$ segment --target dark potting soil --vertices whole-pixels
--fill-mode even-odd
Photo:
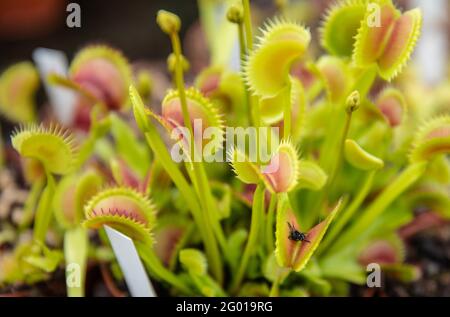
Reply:
[[[401,297],[450,297],[450,223],[440,227],[427,230],[417,234],[406,241],[406,262],[417,266],[421,272],[421,276],[417,281],[409,283],[403,283],[390,278],[384,277],[380,288],[368,288],[364,286],[352,286],[352,295],[357,296],[378,296]]]

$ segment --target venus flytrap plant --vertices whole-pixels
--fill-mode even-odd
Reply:
[[[253,31],[251,13],[250,0],[242,0],[243,14],[243,20],[245,39],[246,53],[248,57],[254,49],[253,41],[254,42],[253,35],[254,37]],[[249,118],[249,122],[256,126],[261,126],[259,111],[258,98],[252,95],[249,98],[249,109],[251,117],[251,121]],[[245,67],[246,66],[242,65],[241,72],[245,72]],[[247,93],[250,94],[250,92]]]
[[[154,86],[155,82],[153,77],[148,70],[142,69],[144,70],[137,70],[135,75],[134,76],[134,81],[138,91],[145,101],[146,100],[150,100],[154,92],[155,88]]]
[[[148,148],[137,139],[135,138],[135,134],[131,126],[126,122],[116,113],[112,113],[109,115],[111,122],[111,133],[114,139],[118,155],[139,177],[141,179],[145,178],[150,167],[150,154]]]
[[[366,266],[371,263],[378,263],[382,265],[390,264],[399,263],[403,262],[405,255],[405,248],[404,243],[397,234],[392,234],[382,237],[376,237],[365,246],[358,259],[359,262]]]
[[[173,77],[173,79],[175,79],[175,74],[177,66],[178,60],[177,61],[177,56],[175,53],[171,53],[167,58],[166,65],[167,63],[167,70],[170,72]],[[181,63],[181,67],[183,72],[184,73],[189,71],[191,67],[189,62],[186,58],[186,57],[182,55],[180,63]],[[175,81],[173,81],[174,85],[176,85]]]
[[[105,114],[109,111],[118,111],[126,108],[128,99],[128,88],[131,82],[131,69],[126,59],[119,51],[104,45],[93,45],[85,48],[78,52],[71,63],[68,76],[67,78],[54,74],[49,74],[49,82],[53,84],[63,86],[77,92],[77,97],[75,115],[73,125],[80,129],[88,130],[91,123],[92,112],[97,112],[96,116],[99,118],[101,114]]]
[[[165,266],[172,271],[174,271],[179,263],[178,259],[180,251],[188,245],[195,234],[195,223],[186,215],[179,216],[181,215],[174,213],[169,213],[158,217],[158,222],[154,232],[156,242],[155,247],[155,252]]]
[[[183,151],[183,155],[187,155],[188,163],[187,170],[198,194],[200,203],[204,203],[200,196],[206,195],[206,205],[202,207],[208,211],[205,216],[211,218],[212,224],[222,247],[224,246],[224,238],[213,207],[214,203],[210,190],[206,188],[208,182],[202,163],[203,159],[197,156],[203,155],[205,161],[212,157],[222,147],[224,130],[224,124],[222,119],[215,106],[197,90],[194,88],[189,88],[185,93],[190,119],[193,123],[201,122],[201,136],[207,128],[214,128],[220,133],[215,133],[215,141],[206,143],[195,134],[192,139],[184,133],[177,137],[182,139],[178,143]],[[185,127],[181,117],[182,107],[181,97],[178,91],[169,91],[162,103],[162,117],[149,113],[154,117],[167,129],[171,136],[179,134],[177,129]],[[192,154],[191,149],[195,152]],[[193,158],[194,162],[190,162]]]
[[[123,233],[132,238],[142,259],[150,271],[155,277],[164,281],[175,287],[187,295],[191,292],[182,280],[162,265],[160,261],[154,253],[153,246],[154,240],[152,232],[156,219],[156,212],[150,200],[142,194],[132,189],[124,187],[117,187],[103,190],[93,197],[84,207],[86,219],[83,224],[86,228],[101,229],[103,225],[107,225]]]
[[[253,50],[253,37],[252,24],[250,6],[250,0],[242,0],[243,14],[243,19],[244,23],[245,31],[246,44],[249,52]]]
[[[120,52],[106,46],[90,46],[80,51],[75,57],[71,64],[69,72],[69,79],[94,96],[96,100],[102,102],[108,109],[117,110],[126,105],[127,101],[127,93],[128,87],[131,81],[131,72],[127,61]]]
[[[421,23],[421,12],[417,9],[411,10],[402,14],[393,4],[391,0],[379,0],[375,1],[359,0],[345,0],[339,2],[329,9],[321,29],[322,37],[322,45],[331,53],[338,56],[351,57],[358,67],[368,67],[375,63],[382,79],[391,80],[399,73],[410,57],[420,33]]]
[[[18,244],[14,250],[3,253],[0,259],[0,284],[5,285],[3,284],[26,283],[30,284],[45,280],[48,278],[49,273],[53,272],[58,265],[62,257],[59,251],[55,250],[50,250],[44,246],[36,244],[31,244],[27,241]],[[34,255],[40,253],[44,254],[44,257],[38,257]]]
[[[156,212],[150,200],[137,191],[127,188],[116,187],[104,190],[100,192],[87,202],[84,207],[85,215],[85,219],[84,226],[89,228],[98,229],[103,225],[109,225],[113,228],[122,232],[137,241],[141,241],[147,243],[151,246],[153,242],[151,231],[154,225],[156,217]]]
[[[221,288],[207,273],[207,262],[204,254],[199,251],[195,249],[182,249],[179,256],[180,261],[183,266],[188,271],[189,275],[193,282],[195,286],[200,292],[204,296],[210,296],[208,297],[217,296],[226,296],[225,292]]]
[[[365,14],[367,5],[367,1],[363,0],[345,0],[334,3],[335,4],[328,8],[324,18],[320,29],[322,46],[330,53],[337,56],[346,57],[351,57],[353,52],[354,43],[354,39],[360,26]]]
[[[333,184],[341,167],[345,146],[345,142],[347,138],[350,128],[352,118],[353,114],[360,106],[361,101],[360,100],[360,95],[358,91],[354,91],[347,97],[345,110],[346,114],[345,122],[344,127],[342,134],[340,138],[340,143],[336,160],[336,162],[332,169],[331,169],[329,181],[330,186],[333,186]]]
[[[77,170],[83,166],[93,153],[96,143],[100,139],[108,133],[110,129],[111,125],[111,120],[109,114],[102,118],[100,118],[101,106],[96,104],[92,109],[90,113],[90,123],[89,132],[86,138],[80,146],[78,151],[77,162],[75,163],[74,170]]]
[[[330,52],[339,56],[351,56],[355,65],[363,69],[362,74],[356,82],[357,89],[361,95],[361,101],[365,98],[368,91],[366,87],[370,87],[375,78],[372,74],[375,67],[383,79],[391,79],[399,72],[408,59],[415,45],[416,40],[419,35],[421,18],[419,10],[412,10],[402,15],[389,0],[375,2],[381,9],[380,27],[373,27],[374,12],[368,1],[342,1],[331,8],[322,26],[322,45]],[[334,35],[354,33],[357,40],[352,41],[352,37],[348,37],[344,40],[340,40]],[[333,142],[329,141],[324,148],[331,150]],[[385,60],[381,61],[380,55],[384,54],[383,50],[387,50]],[[337,28],[341,32],[332,32]],[[330,157],[326,153],[323,157]]]
[[[210,190],[206,173],[203,164],[203,160],[195,160],[198,150],[195,138],[191,117],[201,116],[199,119],[217,128],[222,128],[222,123],[217,113],[214,113],[214,109],[208,106],[206,99],[201,99],[201,94],[196,94],[195,91],[189,97],[185,89],[184,78],[182,66],[182,55],[180,41],[178,33],[180,28],[181,23],[177,15],[161,10],[157,16],[157,22],[162,30],[170,37],[174,53],[176,57],[175,78],[175,83],[177,88],[177,92],[175,96],[168,96],[167,100],[167,106],[163,106],[163,113],[166,109],[169,114],[174,116],[171,123],[176,123],[181,124],[188,130],[189,152],[192,164],[188,168],[188,172],[196,190],[200,204],[202,205],[202,211],[205,222],[212,226],[215,236],[218,240],[219,244],[225,253],[225,239],[216,213],[214,213],[215,205],[214,199]],[[201,107],[203,104],[203,113],[206,117],[202,116],[202,113],[197,110],[202,108],[195,108],[196,101]],[[175,118],[179,113],[180,107],[182,116]],[[220,281],[223,277],[216,276]],[[175,108],[170,107],[172,104]]]
[[[395,199],[422,177],[428,166],[429,162],[438,156],[450,152],[448,132],[449,120],[448,115],[430,120],[423,125],[417,134],[414,140],[410,155],[410,163],[382,192],[369,206],[364,212],[350,228],[350,229],[343,234],[333,246],[332,251],[336,252],[346,246],[357,237],[361,239],[370,235],[370,230],[368,230],[372,221],[378,217],[392,202]]]
[[[55,217],[61,227],[68,229],[78,226],[84,218],[84,205],[90,198],[100,190],[104,182],[103,178],[93,170],[80,174],[70,174],[62,178],[55,190],[55,193],[52,204],[52,208],[55,213]]]
[[[368,173],[365,178],[363,183],[350,205],[344,209],[340,216],[332,226],[329,233],[323,243],[320,247],[319,252],[320,253],[333,243],[343,228],[354,215],[366,198],[372,187],[373,181],[377,171],[378,170],[384,167],[384,162],[380,159],[363,150],[354,140],[348,139],[345,142],[345,159],[354,167],[361,170],[367,171]]]
[[[408,60],[415,46],[417,40],[420,34],[422,19],[421,10],[415,9],[402,13],[392,4],[391,0],[379,0],[372,3],[379,5],[380,13],[379,27],[373,27],[370,22],[373,12],[367,7],[365,15],[361,22],[356,38],[353,54],[353,58],[357,65],[361,67],[366,67],[373,63],[377,65],[380,76],[384,79],[390,81],[400,72]]]
[[[305,117],[306,99],[304,88],[299,80],[293,77],[290,77],[290,94],[288,103],[291,106],[290,115],[292,123],[289,132],[290,137],[295,141],[299,140],[303,131],[304,121]],[[282,126],[284,129],[284,113],[283,108],[279,106],[286,103],[286,96],[282,94],[272,98],[262,98],[259,102],[261,121],[264,125]]]
[[[0,81],[0,113],[10,120],[16,122],[24,124],[33,122],[36,118],[36,106],[33,99],[39,85],[39,76],[35,67],[30,62],[21,62],[10,67],[1,74]]]
[[[327,102],[323,107],[328,116],[335,118],[330,123],[330,128],[325,131],[325,139],[321,147],[320,164],[330,176],[333,172],[333,167],[335,163],[333,159],[333,153],[339,150],[340,143],[339,134],[334,132],[345,128],[345,118],[343,108],[345,108],[346,102],[345,98],[349,95],[351,91],[360,91],[361,87],[357,84],[358,80],[352,76],[348,62],[342,60],[334,56],[323,56],[317,62],[317,76],[326,94],[326,98]],[[321,200],[316,198],[316,201]]]
[[[448,154],[450,151],[450,115],[445,115],[439,117],[433,118],[424,123],[416,135],[414,140],[412,149],[410,153],[410,161],[413,165],[416,162],[425,161],[429,161],[442,154]]]
[[[448,219],[450,216],[450,198],[448,194],[448,190],[444,187],[444,188],[433,182],[428,181],[424,181],[413,188],[408,194],[408,204],[412,210],[414,206],[424,206],[432,212],[436,214],[445,219]]]
[[[226,121],[228,126],[243,126],[248,124],[250,117],[248,105],[248,92],[245,88],[244,82],[238,73],[232,72],[227,70],[221,66],[211,66],[202,71],[196,78],[195,85],[201,93],[215,104],[220,111],[226,115]],[[245,103],[245,107],[241,106]]]
[[[401,124],[404,119],[407,115],[407,111],[406,102],[401,92],[394,88],[387,88],[379,94],[375,103],[378,109],[379,109],[390,125],[391,127],[395,127]]]
[[[257,246],[259,234],[261,232],[260,228],[261,220],[264,216],[264,187],[261,182],[257,187],[254,194],[253,199],[252,211],[251,224],[249,235],[240,263],[236,272],[232,280],[230,289],[230,293],[235,293],[238,291],[245,274],[250,257],[252,255],[255,253]]]
[[[412,282],[418,279],[421,274],[420,270],[415,265],[403,263],[405,259],[405,247],[404,242],[395,232],[381,236],[377,236],[363,246],[363,248],[358,257],[358,260],[364,267],[371,263],[378,263],[386,276],[399,280],[405,283]]]
[[[333,105],[339,105],[346,96],[346,94],[349,90],[353,84],[349,66],[347,62],[335,56],[329,56],[327,55],[320,58],[317,62],[317,67],[323,81],[329,103]]]
[[[22,157],[20,162],[23,175],[26,182],[30,187],[30,191],[24,206],[24,212],[21,220],[19,225],[19,229],[23,230],[27,229],[33,220],[34,212],[40,196],[45,184],[45,172],[42,164],[38,161],[30,158],[26,158]]]
[[[310,33],[302,26],[276,18],[275,20],[267,23],[264,29],[262,29],[263,35],[259,40],[258,47],[250,54],[244,71],[246,80],[250,90],[261,99],[281,98],[283,106],[282,110],[284,121],[284,132],[283,136],[286,140],[290,136],[291,126],[291,82],[289,74],[290,68],[293,62],[304,55],[310,41]],[[260,120],[260,104],[257,107],[257,115]]]
[[[43,168],[44,173],[45,187],[40,195],[34,220],[33,240],[27,243],[23,244],[21,248],[17,250],[16,258],[18,262],[28,267],[29,271],[28,273],[23,269],[21,269],[25,277],[34,272],[38,274],[53,272],[57,267],[62,259],[62,253],[58,250],[50,250],[45,245],[45,239],[52,217],[52,201],[55,191],[56,183],[54,175],[63,175],[67,174],[71,171],[76,160],[76,149],[74,137],[67,131],[58,126],[53,124],[48,127],[41,125],[31,124],[19,128],[13,133],[11,138],[12,144],[22,157],[39,162],[37,165]]]
[[[279,204],[277,210],[276,241],[276,248],[275,252],[277,260],[279,266],[289,268],[294,271],[298,272],[304,269],[316,250],[319,246],[329,226],[340,209],[343,201],[339,201],[338,203],[324,220],[312,228],[306,233],[301,232],[302,228],[300,227],[295,215],[290,207],[289,201],[285,195],[279,199]],[[275,290],[279,285],[287,275],[284,274],[279,276],[272,286]]]
[[[22,154],[23,174],[32,186],[22,228],[26,229],[31,222],[34,206],[38,205],[34,230],[35,243],[17,244],[7,257],[0,259],[0,283],[20,280],[29,283],[46,279],[62,260],[62,251],[47,249],[43,243],[47,229],[54,229],[58,247],[63,248],[66,262],[81,264],[82,288],[67,287],[68,296],[83,296],[87,257],[105,262],[114,261],[103,230],[105,224],[132,238],[148,271],[160,289],[169,290],[171,295],[235,296],[321,296],[346,294],[349,283],[363,284],[366,280],[365,264],[378,261],[386,275],[406,282],[418,277],[416,268],[404,262],[404,246],[396,232],[413,220],[418,207],[425,208],[436,217],[448,218],[448,165],[450,119],[445,109],[446,97],[434,99],[424,95],[418,80],[408,87],[413,75],[398,77],[394,85],[383,89],[383,82],[396,78],[411,55],[420,32],[421,14],[418,9],[402,12],[389,0],[342,0],[331,6],[322,23],[320,42],[327,53],[321,56],[308,49],[313,40],[308,28],[284,18],[273,18],[261,28],[261,36],[254,39],[249,0],[243,0],[228,7],[218,21],[215,10],[224,3],[201,0],[199,4],[203,26],[211,53],[211,65],[200,71],[190,88],[189,62],[183,55],[180,37],[181,22],[177,15],[164,11],[157,12],[157,23],[170,39],[173,51],[166,60],[174,88],[163,95],[157,91],[157,80],[150,85],[151,73],[132,73],[128,62],[119,52],[105,46],[88,46],[74,57],[67,78],[53,75],[51,81],[77,91],[77,105],[73,126],[86,132],[76,158],[72,140],[57,129],[32,128],[19,130],[13,137],[13,146]],[[242,135],[234,135],[230,144],[228,127],[257,128],[255,144],[240,144]],[[232,39],[239,40],[241,74],[228,70]],[[23,94],[12,94],[7,102],[30,105],[34,85],[25,86]],[[162,99],[160,111],[145,107],[141,97],[147,98],[155,92]],[[104,246],[90,245],[86,227],[97,229]],[[126,120],[129,110],[133,111],[135,121],[152,153],[137,136],[132,123]],[[15,92],[15,77],[32,79],[17,71],[4,82],[9,92]],[[223,153],[223,146],[227,151],[227,160],[237,177],[231,181],[229,166],[215,162]],[[277,1],[278,9],[285,16],[292,16],[286,1]],[[420,117],[426,122],[414,138],[410,132],[418,126]],[[115,183],[111,188],[101,188],[108,181]],[[244,135],[245,140],[255,141],[252,135]],[[52,211],[57,221],[49,224]],[[272,128],[282,128],[280,136]],[[55,175],[63,176],[56,185]],[[116,279],[122,277],[113,269]]]
[[[33,125],[19,128],[12,134],[12,143],[14,148],[18,151],[21,156],[35,160],[41,163],[45,172],[46,182],[46,186],[40,198],[36,214],[34,232],[34,238],[37,242],[44,243],[45,237],[51,218],[51,202],[55,189],[55,184],[54,175],[63,175],[68,173],[72,170],[74,162],[76,161],[76,150],[74,137],[68,132],[56,125],[50,125],[49,127]]]
[[[238,31],[239,44],[240,52],[240,67],[241,73],[244,69],[245,65],[245,60],[249,50],[247,46],[244,21],[244,9],[242,4],[236,3],[229,7],[227,13],[227,17],[228,21],[237,25]],[[247,110],[248,123],[251,124],[253,119],[252,118],[252,99],[249,92],[243,84],[244,89],[245,93],[245,106]]]
[[[324,86],[328,101],[324,106],[322,117],[327,115],[333,118],[328,129],[324,132],[324,139],[320,147],[320,157],[319,161],[320,165],[330,177],[328,180],[328,186],[333,183],[342,158],[343,148],[343,143],[349,130],[353,111],[357,109],[362,101],[365,99],[376,77],[376,70],[373,66],[362,70],[356,70],[334,58],[327,57],[323,59],[322,64],[321,77],[324,82]],[[310,217],[317,218],[321,211],[320,204],[323,198],[324,192],[312,193],[306,198],[308,209],[312,209],[317,214]],[[346,94],[339,93],[341,89],[348,89]],[[350,102],[356,103],[357,101],[358,105],[350,106]],[[342,130],[342,134],[334,132]],[[334,159],[337,152],[338,159]],[[339,83],[343,81],[347,83]]]
[[[65,230],[64,237],[64,250],[65,262],[68,267],[73,264],[79,265],[80,281],[80,285],[73,287],[69,284],[67,286],[67,293],[69,297],[77,297],[84,296],[85,292],[85,279],[89,245],[87,230],[81,226],[82,219],[84,219],[84,204],[99,191],[103,183],[102,177],[93,171],[89,171],[82,175],[72,174],[65,176],[59,183],[56,189],[52,205],[56,219],[61,226]]]
[[[366,10],[369,10],[368,1],[364,0],[342,0],[330,7],[324,18],[320,30],[322,46],[331,54],[338,57],[347,58],[352,57],[352,52],[356,49],[356,45],[354,38],[357,34],[360,25],[365,24],[367,20],[363,20]],[[344,90],[347,93],[357,90],[361,96],[361,101],[365,98],[367,93],[375,78],[374,67],[368,66],[363,69],[354,69],[353,65],[347,66],[345,60],[341,61],[325,56],[322,62],[322,71],[328,84],[328,94],[333,93],[333,86],[336,90],[336,84],[342,86],[342,82],[351,82],[346,85],[353,85],[350,91]],[[339,94],[339,90],[334,92]]]
[[[265,208],[264,203],[264,192],[266,187],[272,193],[271,204],[268,216],[274,217],[274,205],[273,196],[278,194],[278,201],[283,197],[296,186],[299,173],[299,162],[295,148],[288,142],[284,140],[274,152],[269,162],[265,167],[259,166],[249,161],[239,150],[235,149],[229,153],[229,160],[237,176],[244,182],[257,184],[253,199],[252,209],[251,226],[247,243],[245,247],[241,262],[237,272],[233,279],[231,286],[231,292],[235,293],[240,285],[246,271],[249,259],[256,251],[258,238],[262,233],[266,233],[273,238],[273,219],[266,219],[267,223],[267,227],[263,227],[264,212]]]
[[[354,140],[348,139],[345,142],[345,146],[344,150],[345,152],[345,156],[348,162],[353,166],[359,169],[369,171],[380,169],[384,167],[384,162],[380,159],[374,156],[362,149]]]
[[[149,181],[147,177],[142,180],[122,159],[118,158],[112,158],[109,164],[114,181],[117,185],[122,186],[134,188],[146,194],[150,189]]]
[[[195,152],[193,157],[190,151],[188,155],[196,161],[199,159],[194,156],[196,155],[202,155],[208,157],[213,155],[222,147],[224,131],[224,122],[221,115],[216,107],[196,89],[192,87],[186,90],[185,95],[190,119],[192,125],[196,121],[201,123],[201,135],[197,136],[194,135],[192,139],[188,136],[182,136],[184,143],[186,143],[186,150],[190,150],[191,142],[195,144],[196,149],[203,149],[203,153]],[[174,132],[173,130],[184,126],[183,118],[181,117],[182,109],[182,104],[179,92],[177,91],[170,90],[162,102],[162,118],[167,121],[168,124],[171,128],[170,132],[172,136]],[[216,138],[213,143],[214,147],[207,151],[206,145],[206,141],[199,138],[204,132],[207,128],[216,128],[221,132],[216,135]]]
[[[221,276],[221,267],[217,244],[211,236],[213,236],[212,228],[206,223],[198,202],[192,189],[179,169],[171,157],[156,129],[150,122],[147,116],[148,112],[144,106],[140,97],[134,87],[130,86],[130,96],[133,108],[135,119],[140,130],[142,131],[156,158],[161,164],[176,186],[179,190],[188,205],[198,229],[202,237],[210,265],[214,275],[216,278]]]
[[[315,220],[321,213],[326,203],[326,201],[330,199],[330,192],[334,191],[336,184],[336,179],[340,173],[344,153],[345,141],[349,132],[353,114],[360,107],[361,99],[359,91],[354,91],[346,98],[345,112],[346,113],[342,134],[337,137],[332,137],[327,140],[336,139],[338,145],[336,149],[337,153],[333,159],[329,158],[323,158],[330,163],[324,164],[329,169],[324,171],[328,176],[325,188],[320,192],[311,196],[313,199],[308,208],[312,208],[313,212],[306,223],[309,224]],[[326,139],[323,144],[328,144]],[[326,155],[330,150],[329,148],[325,154]],[[331,144],[328,145],[332,148]]]

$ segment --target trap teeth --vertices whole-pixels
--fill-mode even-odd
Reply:
[[[30,124],[16,129],[12,135],[11,139],[13,147],[24,157],[38,160],[49,172],[60,175],[67,174],[72,168],[76,160],[76,150],[75,140],[72,134],[67,130],[56,124],[51,124],[48,126],[34,124]]]
[[[199,127],[195,125],[201,122],[201,134],[194,133],[195,141],[198,147],[202,146],[202,149],[208,142],[208,140],[204,140],[202,136],[204,131],[209,128],[216,129],[214,135],[214,147],[208,155],[212,155],[223,146],[224,134],[224,123],[222,114],[220,114],[216,106],[197,89],[193,87],[186,90],[187,108],[194,131]],[[165,122],[174,128],[181,127],[185,127],[180,96],[178,91],[174,90],[170,90],[167,94],[162,103],[162,117],[164,120],[163,125],[167,125]]]
[[[97,229],[104,225],[108,225],[117,230],[129,236],[143,241],[147,241],[153,243],[153,238],[151,232],[154,226],[156,219],[156,211],[150,200],[140,193],[133,189],[124,187],[117,187],[104,190],[95,195],[85,206],[85,219],[84,226]]]
[[[364,17],[361,21],[361,25],[357,34],[353,54],[353,59],[357,66],[362,67],[367,67],[373,64],[377,65],[380,76],[384,79],[390,81],[398,75],[409,59],[413,51],[421,31],[422,19],[421,11],[417,9],[412,10],[402,13],[394,6],[390,0],[379,0],[375,2],[379,7],[380,20],[377,28],[366,21],[370,21],[373,14],[368,5]]]
[[[354,40],[366,11],[367,1],[365,0],[343,0],[334,4],[328,9],[320,29],[321,41],[322,46],[331,54],[342,57],[351,57],[353,50]]]
[[[441,154],[446,154],[450,153],[450,115],[445,115],[429,120],[421,127],[414,140],[412,149],[410,153],[410,162],[428,161]]]
[[[263,97],[272,97],[278,94],[289,82],[289,72],[291,64],[304,55],[309,45],[311,37],[309,31],[302,26],[282,20],[277,19],[268,23],[262,30],[263,36],[256,50],[252,52],[245,63],[244,72],[244,76],[251,91],[256,95]]]
[[[297,152],[293,145],[288,141],[283,141],[279,146],[277,150],[272,157],[269,163],[263,171],[263,175],[268,181],[272,190],[277,193],[288,192],[295,188],[298,183],[298,178],[300,170],[300,163]]]

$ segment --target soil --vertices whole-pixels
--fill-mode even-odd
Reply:
[[[409,238],[406,242],[406,262],[418,266],[421,271],[421,276],[417,281],[410,283],[402,283],[388,278],[384,278],[381,289],[370,289],[366,287],[353,287],[353,295],[358,296],[373,297],[371,296],[408,297],[446,297],[450,296],[450,223],[436,228],[432,228],[417,234]]]

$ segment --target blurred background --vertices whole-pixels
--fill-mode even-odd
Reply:
[[[162,8],[175,12],[182,18],[183,24],[182,35],[194,30],[198,19],[198,10],[197,1],[234,2],[229,0],[135,0],[128,2],[116,0],[111,1],[99,0],[83,0],[75,1],[81,6],[81,28],[69,28],[66,24],[66,6],[73,1],[63,0],[0,0],[0,70],[14,62],[30,59],[34,48],[43,47],[65,51],[69,59],[84,45],[92,43],[105,43],[121,49],[130,60],[151,59],[164,59],[169,53],[170,47],[166,37],[158,28],[155,22],[156,11]],[[423,45],[418,50],[419,60],[425,69],[436,74],[428,76],[432,82],[438,80],[447,65],[441,65],[443,61],[447,62],[446,49],[450,37],[448,16],[450,15],[448,0],[397,0],[397,4],[405,9],[414,6],[420,6],[424,11],[424,31],[421,41]],[[298,12],[293,12],[314,30],[324,11],[335,0],[290,0],[290,2],[298,4]],[[261,9],[261,15],[274,13],[277,0],[253,0],[252,4]],[[185,45],[193,45],[188,36]]]
[[[198,18],[196,0],[139,0],[127,1],[83,0],[79,1],[55,0],[0,0],[0,68],[2,69],[11,63],[31,58],[31,54],[36,47],[43,47],[62,50],[68,54],[69,59],[83,46],[90,43],[107,43],[122,50],[130,60],[141,59],[165,58],[169,52],[169,43],[166,37],[159,29],[155,22],[156,11],[162,8],[179,13],[183,20],[184,31]],[[81,8],[81,28],[69,28],[66,24],[66,18],[69,13],[66,10],[67,5],[72,2],[78,3]]]

